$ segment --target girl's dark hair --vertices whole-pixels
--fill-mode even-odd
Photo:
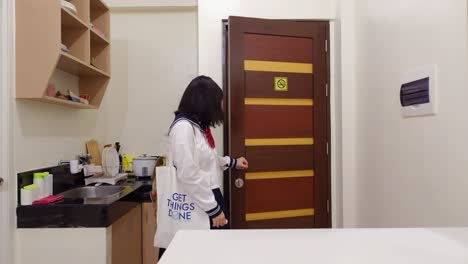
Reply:
[[[209,77],[205,76],[198,76],[190,82],[181,99],[178,109],[175,113],[188,115],[192,119],[201,125],[202,129],[207,129],[207,128],[222,124],[224,117],[222,108],[223,92],[221,88]]]

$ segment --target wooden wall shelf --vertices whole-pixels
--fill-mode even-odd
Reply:
[[[79,103],[62,99],[54,97],[45,96],[42,98],[40,98],[36,100],[40,101],[53,104],[61,105],[74,108],[83,109],[97,109],[97,107],[96,106]]]
[[[62,6],[61,0],[16,0],[16,75],[16,99],[29,99],[44,102],[63,105],[80,109],[98,109],[101,103],[110,78],[110,16],[108,7],[102,0],[67,0],[77,8],[76,13]],[[78,77],[79,95],[90,95],[90,105],[83,104],[47,96],[47,89],[52,77],[57,70],[66,72]],[[69,87],[56,87],[61,91],[67,91]],[[67,47],[68,51],[62,50],[61,43]]]

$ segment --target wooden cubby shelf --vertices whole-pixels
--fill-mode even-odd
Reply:
[[[102,36],[93,29],[91,29],[91,42],[94,43],[98,45],[108,45],[111,43],[104,37],[106,36]]]
[[[106,3],[105,3],[101,0],[91,0],[90,5],[91,3],[91,9],[100,9],[105,11],[109,11],[109,8]]]
[[[62,26],[64,26],[72,28],[80,28],[87,29],[88,27],[88,25],[82,20],[70,11],[64,7],[61,7]]]
[[[63,6],[61,0],[16,0],[16,98],[33,100],[80,109],[98,109],[101,103],[110,79],[110,16],[108,7],[102,0],[66,0],[76,8],[76,12]],[[65,95],[69,90],[76,94],[89,97],[90,105],[53,97],[54,89],[47,89],[50,85]]]
[[[108,74],[89,64],[87,64],[79,59],[65,52],[61,52],[61,56],[57,65],[57,69],[64,71],[77,76],[84,77],[110,77]]]

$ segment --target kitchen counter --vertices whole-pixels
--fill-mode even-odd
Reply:
[[[446,229],[327,229],[319,230],[315,229],[275,230],[255,230],[191,231],[185,230],[178,232],[159,264],[196,263],[258,263],[281,264],[286,263],[307,264],[312,263],[335,264],[341,263],[380,264],[412,264],[416,263],[433,264],[447,263],[454,264],[468,264],[468,228],[448,228]]]
[[[151,181],[148,179],[137,179],[131,176],[128,180],[118,185],[127,187],[125,192],[125,196],[115,202],[108,204],[86,204],[83,199],[69,199],[67,198],[60,202],[49,205],[41,205],[21,206],[17,207],[17,228],[52,228],[75,227],[107,227],[111,225],[121,217],[141,203],[150,201],[149,193],[151,190]]]

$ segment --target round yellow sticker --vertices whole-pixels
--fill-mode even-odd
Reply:
[[[288,78],[286,77],[275,77],[274,79],[274,83],[275,91],[288,91]]]

